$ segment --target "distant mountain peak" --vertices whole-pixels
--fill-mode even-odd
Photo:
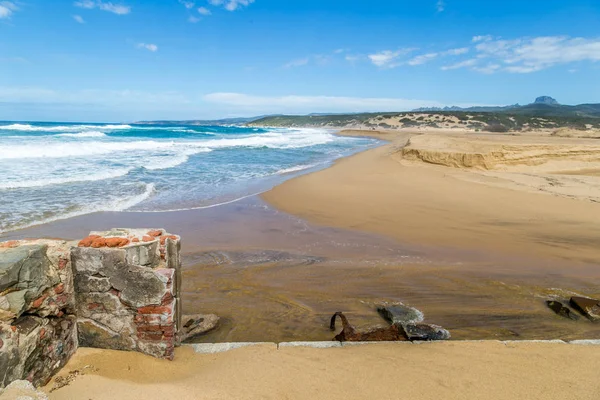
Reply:
[[[541,96],[537,98],[536,99],[534,103],[534,104],[538,104],[555,105],[559,105],[558,101],[555,99],[549,96]]]

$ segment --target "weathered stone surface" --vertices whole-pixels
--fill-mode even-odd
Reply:
[[[178,339],[180,343],[184,342],[211,331],[217,327],[219,320],[219,316],[212,314],[203,315],[197,314],[199,315],[186,315],[182,317],[182,325],[178,334]]]
[[[180,270],[179,237],[167,234],[164,230],[142,230],[115,229],[105,232],[91,232],[91,247],[79,247],[72,250],[71,257],[75,278],[77,297],[77,314],[80,320],[78,326],[80,339],[86,346],[127,350],[136,350],[158,357],[172,359],[179,325],[178,320]],[[121,248],[94,248],[94,243],[102,239],[108,243],[115,238],[121,240],[127,239],[128,244]]]
[[[122,335],[120,333],[113,331],[107,327],[89,319],[78,318],[78,335],[79,345],[83,347],[92,347],[119,350],[130,351],[136,348],[134,339],[130,336]]]
[[[424,319],[423,313],[415,308],[404,305],[404,304],[399,303],[392,305],[384,305],[377,308],[377,311],[381,314],[384,319],[393,324],[398,324],[402,325],[407,324],[413,324],[422,322]]]
[[[31,382],[24,380],[16,380],[8,385],[4,390],[0,390],[0,400],[48,400],[48,396],[44,392],[36,390],[36,389]]]
[[[76,327],[75,316],[69,316],[58,318],[44,318],[32,316],[26,316],[19,319],[11,326],[7,325],[1,326],[0,339],[4,345],[0,348],[0,388],[15,380],[26,379],[38,386],[46,383],[55,372],[62,368],[77,348]]]
[[[68,266],[68,244],[62,241],[37,240],[33,241],[18,241],[10,246],[0,248],[0,261],[4,285],[9,285],[0,297],[0,388],[17,379],[26,379],[37,385],[45,383],[55,371],[63,366],[75,350],[77,345],[75,317],[69,314],[74,308],[72,272]],[[15,283],[15,272],[18,279]]]
[[[439,326],[431,324],[417,323],[419,324],[407,324],[403,326],[404,330],[411,341],[424,341],[445,340],[450,339],[451,335],[448,331]]]
[[[112,288],[108,277],[98,277],[91,275],[87,275],[79,274],[74,277],[75,284],[75,288],[76,292],[80,293],[101,292],[107,292]]]
[[[548,307],[549,308],[555,313],[560,316],[573,320],[577,320],[580,318],[575,314],[567,307],[563,304],[561,302],[552,300],[547,300],[546,303]]]
[[[589,319],[593,321],[600,321],[600,300],[593,299],[581,297],[571,297],[570,303],[576,310],[580,312]]]

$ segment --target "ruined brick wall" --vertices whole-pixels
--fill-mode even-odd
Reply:
[[[26,379],[38,386],[46,383],[56,371],[63,367],[77,348],[77,338],[72,269],[70,263],[70,250],[72,243],[62,241],[37,240],[33,241],[16,241],[0,243],[0,388],[15,380]]]
[[[73,249],[71,253],[74,274],[79,342],[80,346],[137,351],[161,358],[173,359],[181,315],[180,287],[181,283],[180,238],[160,230],[142,230],[114,229],[107,232],[94,232],[79,243],[79,247]]]

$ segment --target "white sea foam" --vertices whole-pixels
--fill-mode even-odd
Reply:
[[[304,165],[300,165],[288,168],[282,169],[276,172],[276,174],[281,175],[300,171],[312,168],[316,166],[318,164],[306,164]]]
[[[168,142],[152,140],[122,141],[97,141],[58,143],[53,142],[49,143],[0,144],[0,159],[60,158],[71,157],[79,157],[117,153],[129,153],[137,151],[153,151],[192,152],[198,152],[235,147],[293,149],[325,144],[333,141],[335,137],[327,133],[312,133],[296,132],[288,133],[273,132],[269,133],[253,135],[232,139],[222,139],[191,141],[178,141],[172,140]]]
[[[69,212],[29,223],[11,227],[10,230],[27,228],[66,219],[97,212],[115,212],[124,211],[150,198],[156,190],[154,184],[146,184],[144,192],[136,195],[117,199],[104,203],[81,208],[75,211]],[[0,229],[0,234],[7,232],[7,230]]]
[[[83,132],[75,133],[65,133],[56,135],[56,136],[65,137],[85,138],[88,137],[106,137],[105,133],[97,131],[81,131]]]
[[[36,126],[28,124],[12,124],[10,125],[6,125],[0,126],[0,130],[26,131],[35,132],[78,132],[78,131],[98,129],[103,130],[120,130],[133,129],[130,125],[81,125],[55,126]]]
[[[27,179],[15,181],[5,181],[0,183],[0,189],[8,189],[27,188],[49,186],[80,182],[88,182],[104,180],[117,178],[126,175],[134,169],[132,168],[122,168],[110,171],[101,171],[94,174],[88,174],[87,171],[81,171],[86,174],[73,175],[63,178],[48,178],[37,180],[33,180]]]

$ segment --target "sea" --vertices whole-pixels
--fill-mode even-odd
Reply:
[[[331,130],[315,129],[260,128],[237,126],[172,126],[127,124],[0,122],[0,234],[53,221],[101,211],[129,211],[160,212],[215,207],[261,193],[291,177],[326,167],[337,159],[377,145],[378,140],[337,136]]]

